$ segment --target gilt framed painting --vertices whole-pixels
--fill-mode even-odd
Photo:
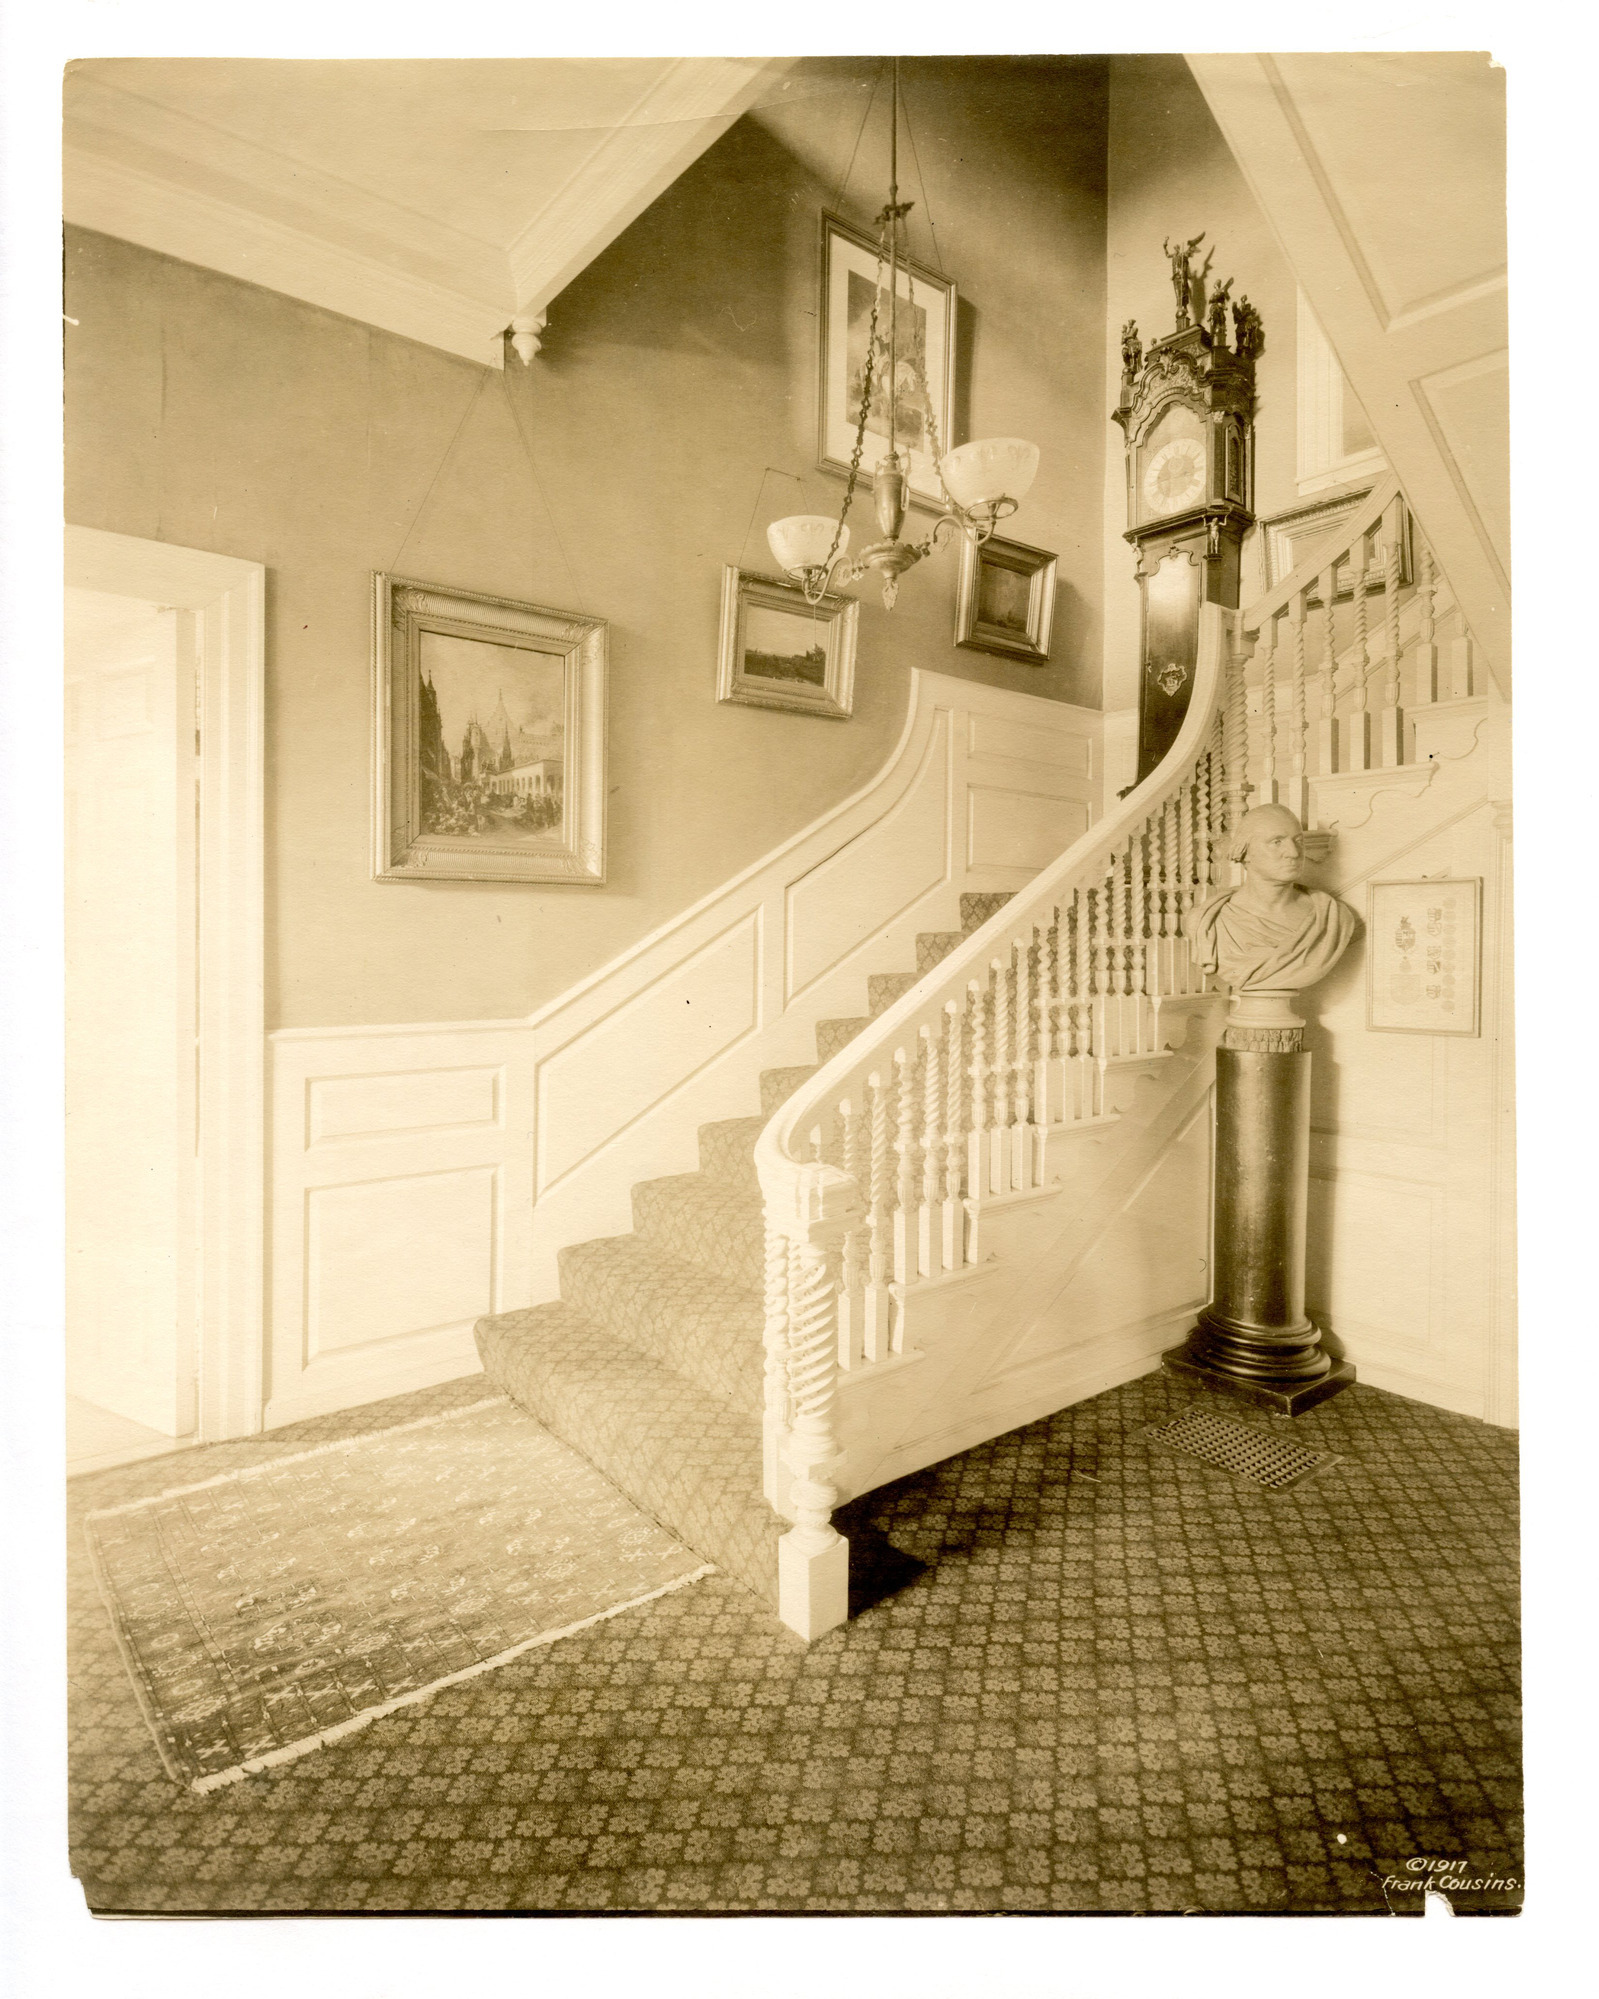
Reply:
[[[1373,883],[1368,886],[1367,935],[1367,1029],[1439,1035],[1474,1036],[1480,1032],[1480,928],[1482,879],[1464,878]]]
[[[878,245],[832,214],[822,217],[819,464],[824,469],[847,474],[855,445],[869,349],[874,349],[873,386],[859,472],[866,487],[889,444],[887,397],[889,324],[887,265],[883,265],[879,298]],[[936,460],[957,442],[952,435],[957,297],[954,283],[913,262],[901,263],[898,271],[896,325],[897,445],[908,461],[911,496],[933,506],[944,505]],[[874,301],[878,305],[875,337],[872,326]]]
[[[374,577],[374,712],[373,871],[375,879],[601,884],[605,881],[605,724],[608,635],[604,620],[379,574]]]
[[[828,593],[814,606],[808,603],[800,586],[789,582],[747,573],[729,564],[723,570],[717,693],[718,701],[847,720],[852,713],[858,600]]]
[[[993,537],[979,545],[963,539],[957,600],[955,642],[958,647],[1035,662],[1048,660],[1056,586],[1057,557],[1050,552]]]

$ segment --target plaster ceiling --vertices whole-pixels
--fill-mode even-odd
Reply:
[[[69,221],[231,274],[479,361],[501,362],[503,333],[514,316],[536,314],[749,107],[783,102],[791,84],[785,59],[624,58],[359,62],[109,58],[70,65],[64,88],[64,210]]]

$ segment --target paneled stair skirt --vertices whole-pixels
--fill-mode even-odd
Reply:
[[[540,1422],[576,1450],[667,1530],[773,1606],[777,1597],[777,1542],[790,1526],[763,1498],[763,1206],[752,1157],[764,1122],[816,1070],[790,1067],[760,1075],[761,1115],[709,1123],[699,1129],[700,1171],[638,1183],[632,1193],[634,1233],[571,1246],[560,1253],[561,1299],[529,1309],[481,1319],[475,1331],[486,1374]],[[916,970],[872,975],[867,982],[868,1016],[822,1021],[815,1030],[819,1061],[825,1063],[1009,900],[1002,892],[961,896],[962,930],[919,935]]]
[[[86,1530],[95,1572],[128,1673],[168,1775],[202,1794],[302,1756],[404,1706],[709,1573],[708,1567],[629,1503],[578,1456],[500,1396],[452,1412],[303,1451],[87,1516]]]

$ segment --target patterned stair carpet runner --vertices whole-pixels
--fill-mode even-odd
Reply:
[[[95,1572],[130,1676],[168,1773],[201,1793],[305,1754],[394,1710],[709,1573],[708,1567],[637,1509],[586,1462],[503,1397],[293,1455],[87,1516]]]
[[[779,1540],[789,1527],[763,1497],[762,1414],[764,1372],[763,1205],[754,1167],[754,1150],[766,1119],[816,1071],[811,1066],[765,1070],[750,1078],[750,1114],[699,1127],[700,1170],[638,1183],[632,1188],[633,1233],[569,1245],[559,1252],[560,1299],[479,1320],[475,1336],[488,1378],[714,1566],[775,1607]],[[819,1062],[830,1059],[1010,899],[1004,892],[962,894],[959,930],[923,933],[916,939],[916,968],[870,974],[863,981],[869,1013],[819,1021],[814,1029]]]

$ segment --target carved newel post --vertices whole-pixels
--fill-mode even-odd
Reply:
[[[1312,1056],[1302,1047],[1304,1020],[1294,1009],[1295,997],[1330,973],[1355,935],[1359,921],[1348,907],[1323,890],[1301,888],[1303,829],[1294,812],[1271,803],[1246,812],[1232,835],[1228,856],[1245,867],[1245,881],[1209,901],[1190,921],[1199,960],[1231,988],[1228,1021],[1217,1057],[1213,1296],[1184,1345],[1163,1356],[1171,1372],[1280,1413],[1293,1416],[1353,1383],[1354,1369],[1328,1356],[1304,1307]]]

